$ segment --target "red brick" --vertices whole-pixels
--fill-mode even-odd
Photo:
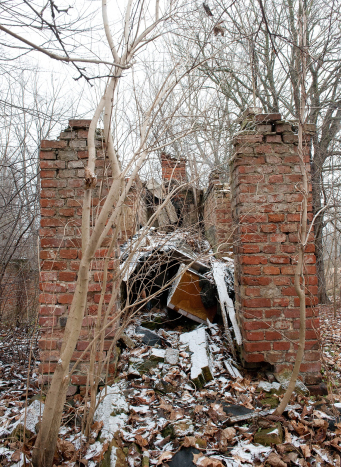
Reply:
[[[246,339],[250,341],[259,341],[264,340],[264,332],[258,331],[260,332],[247,332],[246,335]]]
[[[272,233],[277,231],[277,225],[275,224],[266,224],[261,226],[261,231],[267,233]]]
[[[248,287],[245,290],[245,294],[246,296],[259,297],[260,295],[260,290],[259,288],[251,287],[252,288]]]
[[[280,246],[280,250],[285,253],[295,253],[296,251],[296,247],[295,245],[291,245],[285,244]]]
[[[254,321],[244,321],[243,324],[243,329],[248,330],[253,330],[268,329],[269,326],[270,325],[265,322],[256,320]]]
[[[275,223],[279,222],[283,222],[285,218],[285,215],[281,213],[273,213],[268,215],[269,222],[275,222]]]
[[[260,251],[260,247],[257,245],[252,244],[250,245],[244,245],[239,247],[240,254],[241,253],[248,254],[259,253]]]
[[[240,259],[241,264],[255,265],[260,264],[267,264],[267,262],[268,262],[266,257],[262,256],[252,255],[254,256],[241,256]]]
[[[273,345],[273,350],[289,350],[290,348],[290,343],[288,342],[274,342]]]
[[[277,264],[286,264],[290,263],[290,258],[287,256],[280,255],[270,256],[270,263]]]
[[[289,299],[285,297],[280,297],[278,298],[274,298],[273,301],[274,306],[284,307],[288,307],[289,305]]]
[[[268,350],[271,350],[271,344],[268,342],[256,342],[258,343],[250,342],[246,342],[245,341],[244,346],[245,351],[250,352],[256,352],[260,351],[260,352]]]
[[[42,292],[39,296],[39,303],[50,304],[56,304],[57,302],[57,298],[55,294],[53,294]]]
[[[280,143],[282,142],[282,138],[281,135],[267,135],[266,138],[266,142],[269,143]]]
[[[243,352],[243,356],[245,361],[250,363],[254,363],[263,362],[264,360],[264,356],[262,353],[252,354],[244,354]]]
[[[283,175],[272,175],[270,176],[269,177],[269,183],[274,183],[274,184],[278,183],[282,183],[283,181]]]
[[[66,187],[66,182],[65,180],[53,179],[52,180],[48,179],[42,179],[41,182],[41,187],[44,188],[62,188]]]
[[[260,266],[242,266],[241,269],[243,274],[256,275],[258,275],[257,276],[261,274],[261,270]]]
[[[46,199],[44,198],[40,200],[40,206],[43,208],[62,207],[64,205],[64,201],[59,199]]]
[[[43,271],[41,272],[40,273],[40,280],[43,281],[56,281],[58,278],[58,273],[56,272],[49,272]]]
[[[44,160],[52,160],[56,159],[56,152],[54,151],[40,151],[39,156],[41,161]]]
[[[60,210],[59,208],[59,213],[61,216],[70,217],[74,216],[75,212],[76,211],[72,208],[61,208]]]
[[[316,373],[321,371],[321,362],[312,363],[312,362],[310,363],[302,363],[300,368],[300,372],[309,372]]]
[[[60,258],[67,259],[76,259],[77,257],[77,249],[71,249],[67,248],[69,249],[61,249],[59,252],[59,254]]]
[[[268,265],[270,266],[264,266],[263,269],[263,273],[269,275],[276,275],[280,274],[280,268],[274,266]]]
[[[263,214],[258,214],[260,215],[250,215],[242,216],[240,220],[241,223],[250,223],[248,224],[258,223],[267,222],[267,215]]]
[[[259,310],[253,308],[251,312],[250,309],[244,309],[243,317],[246,319],[253,319],[257,318],[262,319],[263,317],[264,311],[263,309],[259,309]]]
[[[271,278],[265,277],[262,276],[257,278],[249,277],[243,275],[241,278],[241,284],[245,285],[254,286],[265,286],[270,284],[272,280]]]
[[[45,327],[52,327],[56,325],[57,321],[57,317],[53,316],[49,316],[51,317],[40,317],[39,320],[39,325]]]
[[[72,282],[76,280],[77,276],[75,272],[61,271],[58,275],[59,280],[67,282]]]
[[[265,114],[257,114],[255,117],[257,123],[270,122],[268,121],[272,122],[280,120],[282,118],[280,113],[269,113]]]
[[[274,317],[279,318],[282,314],[282,310],[280,309],[269,308],[271,309],[266,309],[264,310],[265,318],[269,319],[269,318],[273,319]]]
[[[272,331],[270,330],[265,332],[265,339],[268,341],[274,341],[282,339],[282,334],[276,331]]]
[[[285,288],[282,288],[282,294],[286,296],[297,296],[297,291],[296,293],[295,287],[289,287]]]
[[[65,148],[67,145],[66,141],[62,140],[60,141],[56,141],[42,140],[40,145],[41,149],[58,149]]]
[[[66,286],[63,284],[62,284],[55,282],[50,283],[46,282],[41,282],[39,286],[43,293],[53,293],[66,292]]]
[[[79,385],[84,386],[87,384],[87,377],[86,375],[82,375],[72,374],[71,377],[71,383],[75,385]]]
[[[40,171],[40,178],[55,178],[56,176],[56,170],[47,170],[45,169]]]
[[[73,299],[73,294],[59,294],[58,297],[58,303],[63,304],[71,304]]]
[[[39,348],[42,350],[53,350],[57,349],[57,342],[54,340],[46,340],[40,339],[38,343]]]
[[[57,364],[55,363],[49,362],[51,363],[41,363],[39,366],[39,371],[43,374],[48,373],[52,373],[55,371]]]
[[[270,241],[273,242],[279,242],[277,243],[285,242],[286,240],[286,235],[284,234],[275,234],[270,236]]]
[[[276,253],[276,249],[277,249],[276,245],[263,245],[262,248],[262,252],[264,253],[271,254]]]
[[[251,308],[267,307],[267,308],[271,306],[271,300],[267,298],[255,298],[251,299],[244,299],[243,302],[243,306]]]
[[[245,234],[241,236],[241,242],[244,243],[265,243],[267,240],[267,236],[262,234],[254,233],[248,233],[250,234]]]
[[[39,314],[47,316],[51,315],[58,316],[62,315],[65,311],[65,307],[56,305],[40,305]]]
[[[55,270],[53,271],[63,270],[67,269],[67,263],[64,261],[44,261],[41,266],[41,269],[46,270]]]
[[[283,276],[279,276],[278,278],[277,276],[273,278],[273,283],[278,286],[285,285],[291,285],[292,281],[292,278]]]

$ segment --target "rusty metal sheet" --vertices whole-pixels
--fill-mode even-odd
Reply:
[[[206,309],[202,301],[201,294],[200,279],[202,276],[192,269],[185,270],[185,266],[183,263],[179,269],[178,276],[171,289],[168,296],[167,305],[169,308],[173,309],[179,313],[190,318],[199,323],[206,323],[207,318],[212,322],[215,316],[217,310],[216,306]]]

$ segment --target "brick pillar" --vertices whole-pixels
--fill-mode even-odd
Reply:
[[[231,210],[231,193],[229,184],[220,182],[219,180],[211,180],[207,191],[205,195],[204,206],[204,218],[205,234],[217,257],[221,257],[232,251],[233,241],[232,215]]]
[[[300,170],[297,145],[298,137],[293,131],[292,125],[281,120],[281,114],[255,115],[255,130],[242,132],[234,138],[235,152],[231,162],[232,213],[235,231],[235,275],[236,309],[243,336],[242,357],[245,363],[249,365],[267,362],[274,365],[275,371],[280,371],[285,368],[292,368],[296,355],[299,330],[299,301],[294,286],[294,278],[297,250],[298,233],[301,217],[301,204],[303,197],[299,190],[302,177]],[[320,363],[316,331],[319,327],[318,310],[312,306],[317,305],[317,281],[314,248],[314,234],[313,229],[305,253],[306,291],[307,295],[306,304],[307,327],[306,336],[306,352],[301,368],[302,375],[307,383],[312,383],[319,379]],[[306,167],[310,179],[310,144],[311,136],[307,133],[304,138],[306,144],[304,148]],[[313,219],[311,187],[309,183],[308,223]]]
[[[181,183],[187,183],[186,164],[186,158],[176,158],[166,154],[167,153],[161,153],[162,180],[169,182],[175,180]]]
[[[81,218],[84,188],[84,167],[88,159],[87,137],[90,120],[70,120],[68,129],[61,133],[59,140],[53,141],[42,140],[40,150],[41,206],[40,253],[40,316],[39,323],[41,327],[40,351],[42,382],[47,381],[54,370],[59,357],[62,339],[70,305],[73,297],[81,255]],[[103,265],[110,239],[111,231],[95,255],[91,268],[87,307],[78,344],[71,361],[76,361],[88,345],[92,336],[100,296]],[[93,192],[93,212],[94,216],[108,190],[111,175],[108,162],[105,158],[105,145],[100,131],[97,131],[96,144],[97,151],[96,172],[99,180]],[[89,351],[83,355],[82,361],[77,370],[71,377],[71,383],[75,385],[85,385],[87,376],[87,367],[86,363],[89,359]],[[105,354],[99,357],[104,358],[111,346],[114,329],[108,328],[106,332]],[[114,252],[109,267],[109,276],[113,278],[116,252]],[[114,371],[113,365],[109,364],[109,374]],[[108,290],[111,290],[112,284],[109,279]],[[113,359],[112,353],[109,358],[110,364]],[[108,303],[110,297],[106,296],[105,302]]]

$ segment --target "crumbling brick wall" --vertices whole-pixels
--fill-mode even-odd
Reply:
[[[87,137],[90,120],[70,120],[68,129],[60,134],[60,140],[52,141],[42,140],[40,154],[41,202],[40,257],[41,272],[40,277],[40,311],[39,324],[41,328],[40,350],[41,372],[45,382],[54,370],[59,357],[64,330],[76,283],[81,254],[81,219],[84,190],[84,168],[88,158]],[[71,377],[71,384],[76,385],[86,384],[89,352],[83,353],[92,338],[102,286],[104,260],[108,253],[108,249],[113,231],[109,231],[108,236],[96,253],[92,263],[86,311],[79,340],[72,358],[72,363],[82,356],[82,362]],[[96,172],[99,180],[93,192],[92,207],[92,220],[97,215],[111,184],[111,172],[110,165],[105,155],[105,145],[101,131],[97,129],[96,144],[97,151]],[[141,205],[141,192],[137,183],[129,193],[121,222],[119,240],[122,244],[139,226],[145,211]],[[117,268],[117,251],[113,251],[109,265],[109,278],[107,291],[111,290]],[[107,327],[104,349],[105,354],[97,358],[104,358],[110,348],[115,330]],[[114,355],[109,355],[109,374],[116,370],[111,363],[114,359]],[[109,303],[109,293],[105,298],[105,303]]]
[[[0,290],[0,317],[2,325],[19,325],[34,320],[37,307],[38,297],[37,289],[38,281],[38,268],[33,266],[29,260],[23,259],[14,259],[4,266],[3,275]]]
[[[203,219],[204,219],[205,234],[217,257],[221,257],[233,251],[233,231],[232,224],[231,201],[231,192],[229,184],[220,182],[219,180],[211,180],[204,199]]]
[[[282,121],[280,114],[256,115],[256,131],[242,132],[234,138],[235,151],[231,165],[232,211],[235,233],[235,277],[236,309],[243,336],[242,358],[248,364],[267,362],[274,365],[276,371],[292,367],[296,357],[299,328],[299,299],[294,287],[294,278],[303,194],[299,191],[302,179],[298,155],[298,137],[292,130],[292,125]],[[306,350],[301,370],[307,382],[313,382],[319,378],[320,365],[317,329],[319,325],[318,312],[314,307],[317,303],[317,281],[314,248],[314,233],[312,229],[305,252],[306,298],[307,329],[306,334]],[[307,134],[305,138],[304,154],[307,172],[310,180],[310,144],[311,136]],[[309,183],[308,223],[313,219],[311,188]]]
[[[173,190],[177,190],[172,198],[172,202],[174,206],[179,219],[179,226],[186,227],[197,226],[200,218],[200,212],[201,192],[188,182],[188,179],[186,169],[186,157],[176,158],[163,152],[161,155],[161,164],[163,185],[165,190],[165,194]]]

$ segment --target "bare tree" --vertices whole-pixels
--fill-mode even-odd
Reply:
[[[186,32],[176,43],[180,56],[200,56],[205,58],[213,57],[203,62],[201,71],[211,82],[214,87],[226,97],[230,116],[239,115],[249,106],[258,106],[265,112],[281,112],[284,118],[298,121],[300,108],[299,88],[300,78],[299,72],[301,59],[299,41],[299,33],[296,22],[298,3],[290,0],[262,2],[264,0],[252,1],[245,4],[236,3],[231,5],[223,0],[215,0],[209,4],[213,16],[207,16],[201,3],[184,17],[181,24]],[[325,286],[323,251],[324,206],[326,202],[324,191],[323,169],[335,152],[335,145],[340,129],[340,48],[339,43],[340,5],[334,2],[327,4],[319,0],[315,0],[307,6],[307,19],[306,38],[309,57],[307,61],[307,111],[306,122],[316,124],[318,129],[314,139],[312,159],[313,203],[316,216],[315,241],[319,282],[319,298],[321,303],[325,303],[328,299]]]

